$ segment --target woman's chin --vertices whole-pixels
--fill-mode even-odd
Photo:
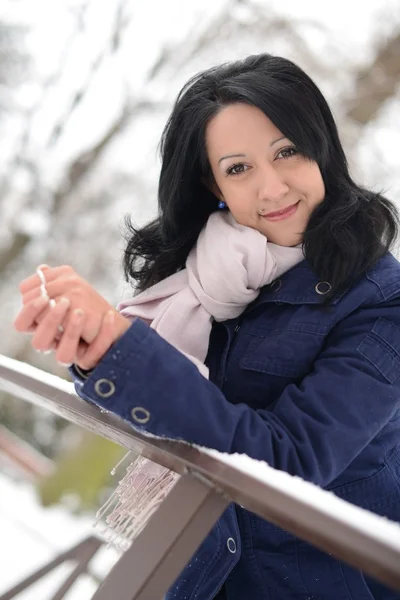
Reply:
[[[269,242],[285,247],[295,247],[302,243],[304,237],[300,234],[294,234],[290,235],[285,235],[274,237],[267,237]]]

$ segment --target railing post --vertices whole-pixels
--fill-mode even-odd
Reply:
[[[90,536],[69,550],[61,554],[49,563],[32,574],[0,596],[0,600],[11,600],[21,592],[25,590],[58,566],[67,561],[72,560],[78,563],[76,567],[52,598],[51,600],[62,600],[67,592],[81,574],[87,571],[87,566],[90,561],[104,542],[96,537]]]
[[[135,541],[114,566],[91,600],[160,600],[177,578],[208,533],[230,502],[212,486],[190,473],[181,476],[164,501]]]

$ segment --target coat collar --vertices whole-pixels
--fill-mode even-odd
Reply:
[[[265,303],[309,304],[314,304],[318,305],[324,302],[325,295],[327,288],[326,282],[320,282],[312,270],[308,261],[303,259],[303,261],[269,284],[261,288],[260,294],[254,302],[248,306],[248,311]],[[331,301],[331,304],[337,304],[342,296],[347,292],[345,290]]]
[[[319,305],[323,304],[325,296],[317,291],[323,292],[326,287],[318,279],[307,260],[305,259],[271,283],[261,288],[260,293],[256,300],[247,307],[247,311],[266,303],[277,303],[297,305],[305,304],[312,305]],[[379,288],[382,298],[387,299],[400,294],[400,267],[399,262],[391,253],[386,253],[366,274],[366,280],[374,283],[374,289]],[[348,293],[349,287],[338,294],[330,301],[330,305],[335,305]]]

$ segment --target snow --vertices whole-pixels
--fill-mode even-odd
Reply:
[[[67,550],[87,537],[94,535],[92,524],[94,519],[92,515],[77,517],[70,514],[67,509],[60,506],[49,508],[42,508],[32,485],[24,483],[17,483],[0,474],[0,499],[1,563],[0,594],[52,560],[60,553]],[[29,600],[51,597],[72,570],[74,564],[70,563],[59,567],[19,595],[17,600]],[[104,546],[99,550],[90,563],[90,570],[102,580],[119,557],[117,552]],[[65,597],[65,600],[86,600],[92,596],[98,585],[91,577],[84,575],[74,585]]]
[[[73,383],[62,378],[27,364],[0,354],[0,365],[19,373],[27,375],[35,379],[67,393],[76,396],[75,388]]]
[[[327,515],[333,515],[344,524],[363,532],[373,533],[374,537],[400,552],[400,524],[391,521],[349,503],[335,496],[333,492],[329,492],[296,476],[272,468],[266,462],[253,459],[244,454],[227,454],[198,446],[199,450],[240,471],[255,478],[260,481],[299,501],[314,508],[320,513]]]
[[[0,474],[0,523],[1,539],[0,554],[2,558],[1,565],[0,594],[19,582],[35,570],[43,566],[62,552],[67,550],[87,537],[95,535],[93,527],[95,515],[73,516],[66,507],[60,505],[49,508],[42,507],[33,485],[23,482],[16,482]],[[76,395],[73,384],[61,378],[24,363],[0,355],[0,364],[17,372],[27,375],[72,395]],[[51,597],[72,570],[72,564],[59,567],[20,595],[17,599],[26,600]],[[97,553],[91,562],[91,569],[102,580],[119,556],[117,552],[104,546]],[[97,584],[89,576],[82,576],[65,597],[66,600],[87,600],[97,588]]]

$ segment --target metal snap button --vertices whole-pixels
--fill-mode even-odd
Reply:
[[[98,396],[105,398],[109,397],[115,393],[115,387],[114,383],[106,379],[103,378],[96,381],[94,386],[95,392],[96,392]],[[108,386],[105,390],[101,390],[102,386]]]
[[[141,424],[147,423],[150,419],[150,412],[146,409],[142,407],[136,407],[131,410],[131,415],[134,421]]]
[[[271,283],[270,288],[272,291],[277,292],[282,286],[282,281],[281,279],[277,279]]]
[[[227,543],[228,550],[232,553],[236,553],[236,544],[234,539],[232,538],[228,538]]]
[[[325,281],[321,282],[318,282],[315,287],[315,290],[318,294],[323,295],[327,294],[331,289],[332,287],[330,283]]]

